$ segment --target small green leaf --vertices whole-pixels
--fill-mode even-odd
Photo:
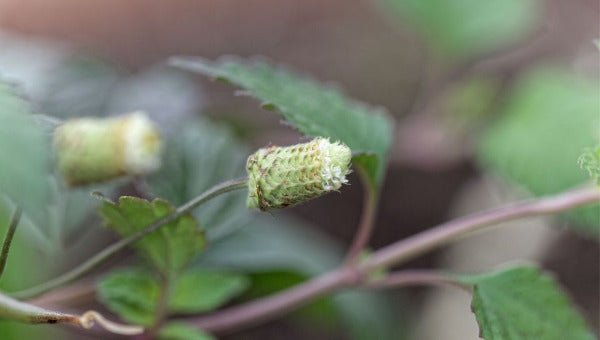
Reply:
[[[478,276],[467,276],[460,278],[462,282],[474,285],[472,307],[480,327],[480,336],[487,340],[534,339],[557,340],[568,339],[572,340],[595,339],[586,326],[584,320],[571,305],[568,299],[562,292],[551,277],[540,272],[538,268],[527,266],[509,268]]]
[[[362,159],[356,159],[355,165],[364,166],[371,184],[378,186],[382,181],[387,161],[387,156],[391,141],[393,123],[384,111],[350,99],[333,87],[322,85],[310,78],[295,74],[281,66],[272,66],[261,60],[248,61],[231,57],[212,62],[199,58],[172,58],[172,65],[212,77],[226,80],[242,88],[270,108],[276,108],[284,118],[304,134],[315,137],[328,137],[335,141],[340,141],[349,146],[355,154],[370,153],[377,156],[376,162],[369,162],[368,166],[362,163]]]
[[[459,57],[469,57],[489,52],[516,42],[526,37],[526,33],[531,30],[536,18],[536,14],[539,10],[535,0],[514,0],[492,1],[466,0],[441,1],[437,0],[382,0],[387,7],[396,12],[417,28],[434,48],[447,55]]]
[[[184,323],[171,322],[166,324],[165,326],[160,329],[158,336],[158,340],[214,340],[217,339],[197,328],[194,328]]]
[[[582,169],[586,170],[591,178],[595,181],[597,185],[600,185],[600,146],[593,148],[587,148],[578,160],[578,163]]]
[[[176,273],[185,267],[194,256],[205,247],[205,241],[204,232],[200,229],[192,215],[186,215],[148,235],[135,245],[146,256],[147,256],[158,269],[165,274]],[[136,197],[122,196],[117,204],[107,201],[103,202],[100,212],[110,227],[114,229],[124,237],[143,229],[158,219],[174,212],[174,207],[166,201],[158,199],[151,202]]]
[[[160,287],[157,278],[148,272],[135,269],[127,269],[112,273],[101,280],[97,287],[97,291],[99,299],[108,309],[117,314],[126,321],[146,326],[152,325],[155,317],[155,311],[160,294]]]
[[[14,203],[22,207],[24,211],[38,227],[43,227],[46,220],[46,208],[49,194],[50,160],[50,147],[49,136],[45,134],[41,125],[36,123],[32,116],[32,109],[23,99],[16,95],[12,88],[0,80],[0,193],[6,194]]]
[[[577,160],[584,148],[600,143],[600,117],[598,103],[598,94],[600,90],[597,84],[556,69],[545,68],[534,71],[518,82],[503,109],[500,117],[483,136],[478,155],[482,164],[491,168],[508,179],[522,186],[537,196],[554,194],[585,183],[589,180],[585,173],[578,168]],[[573,211],[579,230],[595,235],[600,235],[600,225],[598,221],[599,204],[577,209]]]
[[[209,311],[217,308],[245,290],[248,284],[247,280],[244,276],[227,272],[197,269],[184,272],[175,282],[169,305],[170,311],[181,313],[197,313]]]

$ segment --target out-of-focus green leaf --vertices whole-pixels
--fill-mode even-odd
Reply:
[[[244,291],[248,284],[247,279],[241,275],[222,271],[199,269],[193,269],[185,272],[175,281],[170,300],[169,307],[171,311],[181,313],[197,313],[209,311],[217,308],[228,301],[232,298]]]
[[[576,165],[583,148],[600,143],[600,106],[598,102],[599,87],[597,83],[588,82],[556,69],[545,68],[533,72],[517,83],[500,116],[483,136],[478,153],[481,163],[527,189],[535,195],[545,195],[557,193],[588,181],[586,174]],[[582,231],[595,235],[600,235],[600,224],[598,217],[600,206],[595,205],[590,207],[573,210],[575,221]]]
[[[593,335],[586,327],[584,320],[571,305],[568,299],[561,291],[552,278],[540,272],[538,268],[527,266],[509,268],[483,275],[463,277],[461,281],[474,285],[472,307],[480,327],[481,336],[487,340],[535,339],[556,340],[571,339],[575,340],[594,339]]]
[[[446,1],[442,0],[382,0],[385,6],[396,12],[404,19],[416,27],[424,36],[428,43],[444,54],[457,57],[470,57],[492,51],[518,41],[526,36],[536,22],[536,14],[539,10],[536,0],[511,0],[495,1],[461,0]]]
[[[165,274],[176,273],[183,269],[195,255],[205,247],[205,241],[204,232],[200,229],[192,215],[184,215],[173,222],[148,235],[136,243],[136,247],[146,256],[147,256],[158,269]],[[104,200],[100,211],[109,226],[125,237],[143,229],[150,224],[160,218],[170,214],[174,211],[174,207],[166,201],[158,199],[151,202],[136,197],[122,196],[117,204]]]
[[[589,176],[595,181],[597,185],[600,185],[600,146],[593,148],[589,148],[585,150],[578,160],[580,167],[588,172]]]
[[[0,81],[0,193],[7,195],[12,201],[21,206],[26,214],[38,226],[44,226],[49,192],[48,182],[50,167],[49,159],[50,155],[49,137],[45,135],[41,126],[35,122],[31,115],[32,111],[31,107],[13,91],[9,85]]]
[[[184,323],[171,322],[166,324],[165,326],[160,329],[158,336],[158,340],[215,340],[214,337],[196,328],[194,328]]]
[[[117,314],[126,321],[146,326],[152,325],[155,318],[155,312],[160,294],[160,286],[156,277],[145,271],[134,269],[128,269],[111,273],[111,274],[100,281],[97,287],[97,293],[100,300],[108,309]]]
[[[237,271],[251,273],[280,272],[285,273],[296,272],[306,279],[321,274],[337,266],[343,259],[343,250],[334,242],[322,234],[295,220],[278,215],[276,219],[260,215],[249,225],[228,237],[214,243],[199,259],[197,265],[222,268],[230,268]],[[327,304],[334,306],[339,316],[339,320],[353,339],[401,339],[399,324],[401,320],[387,295],[383,293],[360,291],[352,291],[327,297],[327,302],[317,301],[319,308],[314,304],[309,308],[320,313],[327,312]],[[299,314],[306,315],[307,310]],[[255,292],[258,287],[251,287]],[[369,312],[359,313],[364,310]]]
[[[226,129],[202,119],[196,119],[188,122],[172,138],[168,140],[161,169],[148,179],[149,188],[153,195],[164,198],[178,205],[189,200],[220,182],[243,176],[245,172],[245,160],[248,153],[233,137]],[[193,213],[206,229],[210,239],[218,238],[242,227],[248,223],[249,214],[245,206],[246,192],[233,192],[216,198],[195,209]]]
[[[39,75],[42,81],[40,93],[36,95],[36,103],[44,109],[46,113],[63,118],[70,118],[78,116],[99,116],[105,114],[106,104],[114,90],[114,86],[119,83],[120,77],[116,69],[98,58],[84,55],[70,55],[63,60],[44,77]]]
[[[177,134],[182,127],[193,117],[202,111],[203,98],[200,86],[190,73],[168,67],[161,62],[158,66],[153,66],[138,73],[129,76],[121,80],[113,88],[112,95],[106,104],[105,110],[109,113],[116,114],[124,112],[143,111],[147,113],[157,125],[161,132],[166,135]]]
[[[307,77],[295,74],[280,66],[273,66],[261,60],[248,61],[231,57],[212,62],[199,58],[173,58],[171,63],[175,66],[212,77],[225,80],[239,86],[262,102],[263,107],[276,109],[295,127],[305,135],[326,137],[346,143],[355,154],[366,153],[375,154],[377,162],[362,163],[360,159],[355,159],[355,164],[364,167],[371,183],[377,186],[381,183],[387,162],[387,156],[392,136],[392,122],[384,110],[371,107],[348,98],[337,89],[330,86],[325,86]]]

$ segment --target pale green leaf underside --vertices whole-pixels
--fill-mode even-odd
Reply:
[[[281,66],[273,66],[263,60],[258,59],[246,60],[233,57],[223,58],[214,62],[199,58],[178,57],[170,59],[172,65],[211,77],[228,81],[240,87],[259,100],[264,107],[277,109],[284,118],[305,135],[327,137],[347,144],[355,154],[366,153],[373,154],[377,157],[375,162],[363,163],[359,160],[354,162],[364,167],[372,183],[379,184],[383,177],[387,160],[387,155],[392,135],[392,121],[383,110],[374,108],[348,98],[336,88],[323,85],[310,78],[296,74]]]
[[[50,149],[49,136],[45,135],[43,128],[33,120],[31,107],[21,98],[15,94],[11,86],[0,81],[0,193],[7,195],[11,200],[22,207],[24,211],[37,226],[43,226],[46,220],[46,205],[48,200],[49,190]]]
[[[598,99],[599,88],[597,84],[585,81],[565,72],[554,69],[547,68],[537,70],[528,75],[516,85],[500,117],[484,135],[478,154],[480,161],[510,180],[524,187],[537,196],[554,194],[590,181],[587,173],[578,166],[577,161],[584,149],[600,142],[600,105]],[[576,209],[572,215],[583,231],[595,235],[600,235],[600,205],[595,205],[586,208]]]
[[[527,266],[520,266],[501,270],[488,274],[477,276],[463,277],[461,281],[474,285],[472,307],[480,327],[480,335],[486,340],[515,340],[530,339],[561,340],[565,339],[576,340],[591,340],[595,338],[587,329],[584,321],[551,277],[540,272],[538,268]]]

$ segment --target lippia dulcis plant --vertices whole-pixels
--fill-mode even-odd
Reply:
[[[46,163],[37,158],[35,170],[52,163],[51,177],[55,175],[68,191],[120,179],[134,179],[127,195],[98,195],[102,221],[121,238],[57,277],[27,288],[0,294],[0,317],[26,323],[70,323],[88,330],[94,322],[103,326],[106,331],[128,335],[141,333],[141,339],[211,338],[210,334],[242,329],[283,315],[317,298],[346,289],[387,289],[410,285],[450,285],[473,294],[473,310],[485,339],[505,339],[503,332],[547,339],[593,339],[584,321],[552,278],[537,268],[530,266],[510,267],[478,275],[465,275],[438,270],[396,270],[396,266],[461,237],[499,223],[529,216],[555,214],[585,205],[595,207],[600,200],[599,188],[590,185],[568,189],[452,220],[379,249],[369,250],[369,245],[392,141],[393,123],[385,111],[350,99],[338,90],[262,60],[245,61],[231,57],[214,62],[196,58],[175,58],[170,61],[173,66],[227,81],[260,101],[264,107],[276,110],[305,137],[296,144],[287,146],[269,146],[244,154],[245,162],[237,162],[239,169],[227,169],[226,173],[246,175],[205,184],[205,174],[220,174],[219,162],[234,153],[219,134],[194,139],[182,132],[188,143],[172,143],[143,111],[108,117],[81,117],[57,122],[45,147],[40,119],[33,119],[25,102],[8,89],[0,86],[0,117],[20,129],[7,129],[0,125],[0,137],[9,136],[10,143],[36,140],[31,147],[43,155],[51,154]],[[222,308],[249,288],[249,278],[223,268],[204,268],[199,261],[217,236],[210,235],[211,214],[204,209],[210,207],[226,212],[219,219],[225,220],[234,215],[233,207],[204,204],[231,191],[245,191],[246,207],[258,214],[269,213],[276,219],[282,210],[333,192],[343,199],[344,187],[360,181],[364,189],[363,209],[354,240],[346,257],[337,267],[276,294]],[[118,253],[131,246],[139,256],[139,264],[106,272],[94,288],[98,298],[123,324],[112,323],[94,311],[78,314],[68,314],[41,308],[28,301],[43,294],[52,294],[87,275]],[[30,178],[20,181],[22,167],[11,168],[8,161],[7,171],[14,169],[10,182],[0,176],[0,190],[14,201],[14,210],[0,255],[0,275],[7,262],[10,246],[22,213],[35,221],[44,221],[43,209],[34,209],[20,189],[30,183]],[[597,179],[597,153],[587,152],[580,160],[579,164]],[[33,187],[42,187],[50,174],[41,172]],[[511,139],[519,140],[521,130],[510,128],[508,132],[518,135]],[[164,190],[160,191],[154,181],[157,175]],[[58,309],[63,295],[58,292]],[[200,125],[189,123],[189,130]],[[162,174],[164,168],[176,169]]]

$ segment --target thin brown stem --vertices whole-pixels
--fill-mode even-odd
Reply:
[[[20,207],[17,206],[12,216],[5,236],[0,254],[0,277],[1,277],[5,269],[8,258],[9,252],[13,238],[20,220],[22,211]]]
[[[430,270],[402,270],[402,271],[391,273],[381,279],[368,282],[363,285],[364,288],[385,289],[412,286],[432,285],[435,286],[449,286],[465,290],[470,292],[470,288],[467,286],[457,281],[450,276],[438,271]]]
[[[170,295],[170,283],[172,278],[165,275],[161,275],[160,280],[160,289],[159,296],[155,313],[154,323],[147,333],[152,338],[154,337],[160,328],[164,321],[167,315],[167,311],[168,303]]]
[[[353,241],[348,251],[346,259],[346,264],[350,266],[355,264],[361,254],[365,249],[369,241],[374,228],[376,215],[378,196],[376,191],[369,182],[363,170],[358,170],[363,184],[364,197],[363,200],[363,207],[359,225]]]
[[[504,207],[493,209],[470,215],[447,222],[378,250],[369,260],[364,262],[361,267],[361,271],[368,271],[382,267],[387,267],[400,264],[459,238],[489,226],[516,219],[527,217],[553,214],[576,207],[600,201],[600,191],[596,188],[580,188],[549,197],[537,199],[532,199],[511,204]]]
[[[600,201],[600,191],[596,188],[582,188],[544,198],[528,200],[457,219],[440,225],[376,251],[356,268],[345,266],[274,295],[190,320],[195,325],[207,331],[220,333],[228,331],[233,331],[261,323],[280,316],[305,304],[316,298],[341,289],[361,284],[364,277],[374,270],[400,264],[415,257],[454,240],[459,237],[498,223],[530,216],[547,215]],[[395,276],[394,280],[409,282],[408,278]],[[437,278],[421,277],[428,283]],[[416,283],[413,276],[412,283]]]
[[[92,328],[96,323],[107,331],[115,334],[130,335],[140,334],[143,330],[142,327],[119,324],[110,321],[106,319],[100,314],[94,311],[89,311],[79,315],[63,313],[50,310],[17,300],[0,293],[0,318],[31,324],[54,324],[61,323],[75,325],[87,330]]]
[[[209,315],[189,320],[204,330],[217,333],[231,332],[272,319],[295,309],[309,303],[314,299],[344,287],[350,286],[354,283],[355,276],[351,269],[343,267],[313,279],[303,284],[255,301],[239,306],[232,307],[223,311],[217,312]]]

